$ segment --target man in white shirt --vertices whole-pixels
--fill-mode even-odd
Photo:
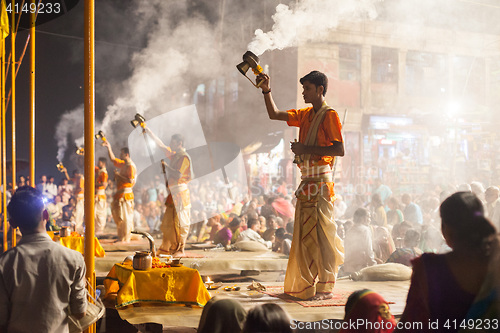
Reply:
[[[500,203],[499,205],[500,189],[495,186],[489,186],[484,193],[486,205],[485,203],[485,215],[492,223],[499,231],[500,229]]]
[[[40,178],[40,181],[37,185],[36,183],[36,188],[44,197],[46,196],[47,184],[47,179],[46,175],[42,175]]]
[[[344,274],[356,272],[365,267],[376,265],[374,250],[373,252],[373,237],[372,232],[369,226],[371,218],[370,217],[370,212],[364,208],[358,208],[355,212],[353,218],[354,225],[346,232],[346,236],[344,240],[345,254],[343,269]]]
[[[58,193],[58,188],[56,184],[54,182],[54,177],[49,175],[46,185],[45,193],[43,193],[45,197],[49,200],[53,201],[54,200]]]
[[[261,228],[261,225],[259,220],[254,218],[250,218],[247,223],[248,228],[240,233],[240,235],[239,235],[236,243],[243,241],[255,241],[260,243],[264,245],[269,249],[273,246],[271,241],[266,241],[262,238],[258,232]]]

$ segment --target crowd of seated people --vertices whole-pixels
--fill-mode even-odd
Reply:
[[[251,197],[246,197],[224,210],[220,204],[217,211],[211,203],[200,199],[213,192],[205,188],[206,183],[200,185],[201,192],[194,196],[193,206],[200,210],[193,210],[191,227],[188,242],[195,243],[206,243],[225,248],[228,250],[233,249],[252,251],[260,251],[271,250],[288,255],[292,237],[293,227],[293,204],[289,197],[277,192],[264,192],[268,194]]]
[[[368,267],[384,263],[396,263],[412,267],[413,273],[406,306],[401,322],[445,321],[449,319],[459,321],[465,318],[488,318],[498,315],[498,299],[489,297],[493,294],[499,294],[499,265],[492,265],[499,262],[497,233],[500,195],[498,188],[491,186],[485,189],[475,184],[461,184],[463,191],[455,192],[459,187],[425,193],[417,196],[404,193],[399,196],[391,192],[384,201],[380,193],[364,197],[359,195],[347,201],[343,216],[339,216],[339,235],[344,241],[345,259],[338,276],[348,275]],[[225,194],[215,195],[212,184],[204,183],[198,185],[194,198],[190,242],[205,242],[231,249],[242,242],[253,242],[260,245],[260,250],[274,251],[286,255],[290,252],[293,229],[293,217],[288,210],[294,205],[290,197],[281,193],[271,192],[231,202]],[[137,226],[154,233],[161,218],[165,194],[159,184],[151,183],[143,189],[136,203]],[[233,312],[239,319],[232,322],[243,332],[257,332],[263,328],[257,324],[261,321],[270,327],[285,317],[290,328],[288,316],[280,309],[262,305],[247,312],[243,309]],[[69,182],[64,179],[53,197],[47,203],[51,218],[61,223],[71,223],[75,206],[75,199]],[[351,320],[359,315],[367,316],[375,303],[379,308],[386,302],[376,293],[363,291],[353,295],[355,306],[346,310],[346,320]],[[208,312],[211,307],[206,305],[207,318],[224,317],[223,312],[228,308],[236,309],[234,304],[227,306],[223,302],[213,308],[214,314]],[[374,320],[384,320],[392,322],[391,315],[379,317],[380,310]],[[207,331],[216,332],[217,328],[209,327]],[[111,182],[107,189],[114,190]],[[203,316],[199,330],[203,329]],[[359,312],[356,307],[365,308]],[[221,325],[231,322],[227,319]]]
[[[486,318],[498,315],[498,298],[488,298],[494,288],[497,293],[500,282],[498,267],[491,269],[492,260],[499,261],[498,247],[495,235],[497,231],[489,216],[494,218],[499,195],[495,188],[489,188],[478,195],[469,190],[456,193],[457,188],[448,191],[430,192],[420,196],[415,196],[408,193],[398,196],[391,193],[383,203],[378,195],[371,196],[372,203],[359,199],[351,201],[345,211],[345,215],[339,221],[338,233],[344,241],[345,251],[345,261],[338,275],[347,275],[367,267],[385,263],[398,263],[413,268],[413,275],[402,322],[426,322],[438,319],[441,323],[448,319],[459,321],[471,316]],[[289,249],[290,239],[286,230],[292,223],[283,226],[277,215],[272,214],[272,197],[264,200],[253,199],[243,205],[241,216],[229,216],[228,220],[223,222],[223,227],[228,226],[235,217],[241,219],[239,240],[246,234],[259,235],[254,242],[273,242],[272,249],[285,254]],[[353,295],[357,299],[356,306],[365,310],[360,311],[346,310],[346,321],[360,316],[369,316],[374,320],[396,323],[384,299],[375,292],[364,291]],[[477,311],[480,296],[483,305],[487,302],[489,311]],[[265,228],[259,221],[263,211],[266,224]],[[396,329],[396,325],[382,332],[391,332]],[[377,309],[372,317],[368,308]],[[386,309],[385,315],[381,312],[381,308]],[[250,231],[242,232],[250,226]]]
[[[494,221],[498,192],[495,187],[485,190],[479,186],[475,186],[476,194],[471,190],[474,186],[460,186],[464,191],[452,192],[443,192],[425,197],[414,201],[408,193],[400,198],[404,205],[399,205],[399,200],[392,195],[387,201],[387,228],[382,229],[383,233],[378,232],[381,223],[372,219],[373,215],[380,214],[380,202],[375,194],[372,198],[376,202],[367,204],[359,199],[355,201],[358,205],[353,212],[349,219],[340,223],[339,234],[343,236],[345,249],[345,261],[340,271],[339,275],[348,275],[363,268],[383,263],[396,263],[412,267],[413,272],[405,310],[401,319],[401,327],[411,327],[411,323],[439,323],[438,331],[456,332],[460,329],[459,325],[443,327],[446,322],[463,323],[465,319],[472,320],[499,319],[500,270],[498,264],[500,258],[498,234]],[[361,312],[349,312],[346,305],[346,319],[365,318],[370,311],[366,308]],[[416,329],[398,329],[394,327],[384,332],[400,331],[409,332],[420,331]],[[395,247],[387,258],[387,248]],[[423,331],[430,331],[424,327]]]

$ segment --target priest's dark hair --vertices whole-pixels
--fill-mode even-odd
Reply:
[[[327,76],[323,73],[318,71],[311,71],[311,72],[300,79],[300,83],[302,84],[306,81],[310,82],[310,83],[315,85],[316,87],[323,86],[323,96],[325,96],[327,91],[328,85],[328,80]]]

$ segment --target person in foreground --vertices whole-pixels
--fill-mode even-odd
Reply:
[[[87,304],[85,285],[85,265],[83,257],[80,253],[62,246],[52,241],[45,229],[46,221],[43,216],[44,206],[42,194],[37,190],[28,186],[24,186],[18,189],[13,196],[7,208],[10,223],[12,227],[20,227],[22,238],[17,246],[7,251],[0,256],[0,332],[69,332],[67,314],[68,307],[73,315],[80,319],[85,315]]]
[[[371,333],[388,333],[393,332],[396,326],[396,322],[394,316],[390,311],[387,301],[379,294],[368,289],[364,289],[353,292],[349,297],[346,303],[344,322],[346,323],[345,328],[341,329],[340,333],[360,332]],[[350,325],[355,324],[354,327]]]
[[[289,126],[299,127],[299,142],[291,142],[291,148],[295,155],[303,178],[296,192],[297,202],[295,214],[294,231],[284,285],[285,293],[301,299],[313,299],[318,300],[331,298],[339,267],[343,262],[343,244],[337,233],[337,226],[333,217],[335,197],[332,170],[335,157],[344,155],[344,146],[341,131],[341,124],[337,112],[326,104],[325,97],[328,85],[327,77],[322,72],[314,71],[300,79],[303,89],[302,93],[305,103],[311,103],[312,107],[297,110],[279,111],[271,95],[270,80],[268,74],[260,74],[258,78],[263,81],[261,87],[269,117],[274,120],[286,121]]]
[[[278,305],[273,303],[267,303],[265,304],[258,305],[249,310],[242,332],[245,333],[292,333],[291,321],[289,316],[285,310]]]
[[[496,231],[494,227],[484,216],[484,210],[481,202],[472,192],[458,192],[445,199],[439,208],[442,221],[442,232],[448,246],[452,248],[451,252],[444,254],[436,254],[426,253],[412,261],[413,267],[413,273],[405,307],[399,327],[412,327],[408,329],[400,329],[404,332],[426,332],[437,331],[454,332],[458,331],[483,283],[487,274]],[[421,327],[409,324],[422,323]],[[433,328],[430,324],[436,324]]]
[[[246,316],[246,311],[237,300],[220,298],[216,296],[209,300],[204,307],[200,320],[197,333],[226,333],[228,332],[237,333],[241,332]]]

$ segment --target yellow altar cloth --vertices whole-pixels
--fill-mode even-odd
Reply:
[[[62,245],[66,247],[77,251],[84,254],[84,237],[78,236],[73,236],[61,237],[58,239],[54,237],[54,232],[48,231],[49,236],[54,240]],[[105,252],[96,236],[95,239],[95,257],[105,257]]]
[[[198,271],[184,266],[165,268],[154,268],[145,271],[139,270],[134,270],[130,264],[115,264],[108,274],[104,281],[104,285],[106,288],[106,296],[110,293],[117,293],[116,308],[121,308],[134,303],[156,304],[176,304],[200,306],[204,306],[211,297],[204,284]]]

